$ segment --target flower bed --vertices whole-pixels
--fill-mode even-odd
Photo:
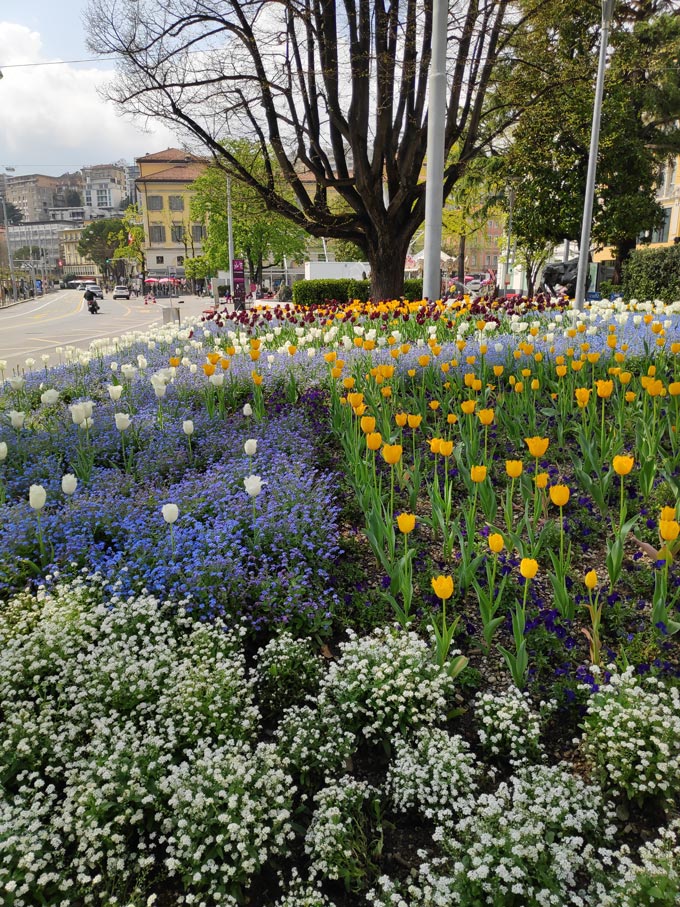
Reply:
[[[118,339],[83,353],[65,349],[59,367],[7,378],[0,401],[0,763],[2,767],[0,878],[5,904],[256,903],[271,907],[375,905],[675,905],[680,891],[675,779],[680,761],[678,511],[680,492],[680,306],[596,304],[584,315],[525,300],[494,309],[464,301],[423,306],[404,302],[250,312]]]

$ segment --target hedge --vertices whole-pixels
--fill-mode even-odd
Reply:
[[[667,303],[680,300],[680,243],[676,245],[657,249],[635,250],[624,264],[622,279],[622,291],[625,299],[652,300],[657,299]]]
[[[357,299],[364,301],[368,300],[370,296],[370,280],[338,279],[299,280],[293,284],[293,302],[300,306],[319,305],[330,300],[345,302]],[[410,301],[416,301],[422,299],[422,279],[410,279],[404,281],[403,296]]]

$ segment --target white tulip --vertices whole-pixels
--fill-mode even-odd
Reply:
[[[48,405],[53,405],[58,401],[59,397],[59,392],[55,389],[49,389],[41,395],[41,403]]]
[[[93,424],[93,420],[92,418],[88,418],[86,417],[80,425],[79,427],[84,430],[88,430],[92,428]]]
[[[113,373],[117,372],[119,367],[117,362],[113,361],[110,364],[110,369]]]
[[[173,503],[166,503],[162,508],[162,514],[164,519],[167,524],[172,524],[178,519],[179,513],[178,506]]]
[[[148,362],[146,358],[142,355],[140,354],[137,358],[138,366],[140,370],[143,370],[147,368]]]
[[[35,364],[35,360],[32,358],[27,358],[25,362],[26,365],[30,371]]]
[[[94,401],[83,401],[80,405],[82,406],[86,419],[90,419],[93,414]]]
[[[6,459],[8,451],[7,442],[0,442],[0,463]]]
[[[191,363],[189,366],[189,370],[190,374],[196,374],[197,372],[198,367],[196,363]]]
[[[121,413],[115,413],[115,420],[116,428],[121,432],[126,430],[130,427],[131,421],[131,417],[129,414]]]
[[[43,486],[34,484],[30,486],[29,493],[29,504],[32,509],[39,511],[44,507],[46,500],[46,491]]]
[[[7,360],[0,360],[0,372],[4,372],[7,368]]]
[[[117,401],[120,399],[123,389],[123,385],[107,385],[107,388],[111,401]]]
[[[189,436],[194,433],[194,424],[192,420],[184,420],[182,424],[182,429],[185,435]]]
[[[23,427],[25,418],[25,413],[22,411],[9,410],[9,417],[13,428],[19,430]]]
[[[85,414],[84,407],[80,404],[74,404],[69,407],[71,414],[73,423],[77,425],[81,425],[85,420],[87,418]]]
[[[261,493],[263,484],[268,484],[257,475],[250,475],[244,479],[245,490],[250,497],[256,497]]]
[[[208,380],[213,386],[218,387],[222,387],[224,383],[224,374],[220,373],[215,373],[217,374],[210,375]]]
[[[244,445],[244,449],[247,456],[251,457],[255,455],[257,451],[257,439],[247,439]]]
[[[12,389],[16,391],[20,390],[24,387],[25,381],[24,376],[14,376],[9,378],[9,382]]]
[[[165,396],[167,391],[167,387],[165,383],[160,381],[151,382],[154,390],[155,396],[159,399],[163,399]]]
[[[251,405],[248,403],[246,403],[243,408],[243,416],[248,417],[252,416],[253,411]]]
[[[76,490],[78,481],[75,475],[69,473],[64,475],[62,478],[61,484],[62,492],[68,496],[72,495]]]
[[[50,355],[48,354],[43,354],[41,357],[41,361],[46,365],[50,358]]]

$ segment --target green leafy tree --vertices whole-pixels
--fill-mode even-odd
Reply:
[[[123,221],[117,218],[106,218],[93,221],[84,228],[78,246],[78,253],[94,262],[105,276],[110,276],[113,270],[112,265],[116,252],[119,247],[121,233],[123,229]]]
[[[202,255],[194,257],[185,258],[184,268],[186,277],[193,282],[199,281],[203,281],[211,275],[212,269],[208,256]]]
[[[655,196],[655,178],[665,158],[680,151],[680,70],[676,64],[680,50],[680,19],[670,11],[670,4],[653,0],[620,1],[615,8],[616,21],[611,36],[612,55],[606,76],[598,157],[596,203],[593,216],[592,239],[601,246],[613,246],[615,253],[615,284],[620,281],[621,267],[643,231],[656,228],[664,216]],[[506,176],[512,180],[517,193],[513,213],[513,234],[525,249],[539,250],[545,244],[580,238],[588,158],[598,46],[600,6],[575,0],[562,0],[546,6],[541,19],[544,27],[522,34],[516,46],[536,64],[532,89],[536,102],[521,115],[501,164]]]
[[[116,235],[117,241],[117,246],[114,251],[113,256],[115,260],[133,260],[143,280],[146,274],[145,237],[141,213],[136,205],[129,205],[125,210],[121,222],[121,227]]]
[[[31,262],[40,261],[44,254],[43,250],[40,247],[31,245],[18,248],[13,254],[13,258],[17,263],[29,261]]]
[[[304,256],[308,238],[304,230],[285,217],[268,211],[261,197],[250,187],[232,179],[231,199],[233,234],[235,257],[243,257],[248,263],[250,282],[262,283],[262,270],[264,262],[270,259],[276,264],[280,264],[285,256],[296,260]],[[203,242],[204,251],[214,270],[229,270],[227,203],[227,175],[220,167],[209,167],[192,185],[191,216],[205,224],[208,233]],[[264,169],[258,146],[244,140],[232,143],[232,152],[253,174]]]
[[[7,217],[8,225],[17,225],[21,223],[23,219],[23,214],[17,206],[6,200],[5,206]]]

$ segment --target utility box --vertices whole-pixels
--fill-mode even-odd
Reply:
[[[175,323],[180,324],[180,310],[172,306],[161,306],[162,312],[163,324]]]

